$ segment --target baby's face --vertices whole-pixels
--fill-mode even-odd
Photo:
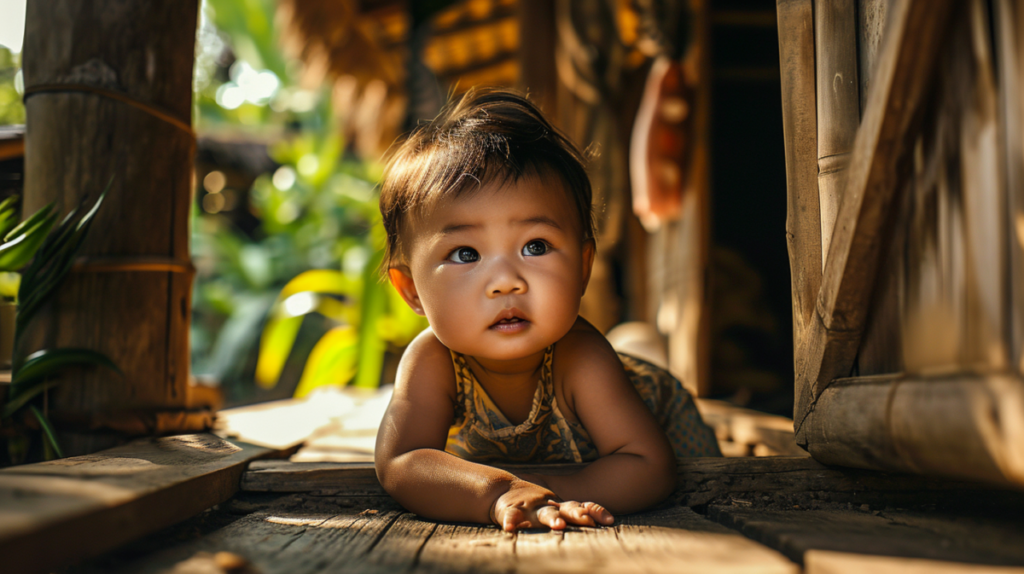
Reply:
[[[402,247],[408,264],[395,284],[414,310],[426,315],[436,336],[447,347],[463,354],[494,360],[520,359],[538,352],[562,338],[575,323],[593,259],[593,242],[582,240],[581,223],[567,191],[557,176],[526,177],[511,185],[488,184],[457,199],[443,202],[426,213],[411,217],[403,231]]]

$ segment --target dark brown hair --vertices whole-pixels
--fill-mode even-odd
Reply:
[[[591,184],[584,168],[584,158],[576,146],[545,119],[538,108],[524,96],[509,90],[471,89],[458,100],[448,104],[436,118],[416,128],[395,151],[386,166],[381,185],[380,208],[388,240],[383,266],[385,270],[395,265],[400,257],[399,231],[405,217],[412,210],[433,205],[443,198],[455,197],[489,183],[514,183],[525,176],[558,175],[578,211],[585,241],[594,237]]]

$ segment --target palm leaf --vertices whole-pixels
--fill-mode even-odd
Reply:
[[[20,269],[26,265],[46,239],[57,218],[56,213],[51,215],[39,221],[33,226],[16,235],[8,235],[11,239],[0,246],[0,270],[13,271]]]
[[[23,221],[2,237],[5,242],[9,242],[19,235],[34,227],[39,223],[49,217],[54,208],[54,203],[52,202],[42,208],[27,219]]]
[[[40,424],[45,435],[58,458],[63,458],[63,453],[56,439],[56,434],[48,419],[38,408],[33,405],[31,409],[36,418]]]
[[[18,199],[18,195],[12,195],[0,203],[0,237],[7,235],[18,223],[16,205]]]
[[[44,391],[57,386],[58,382],[54,381],[37,380],[26,384],[16,396],[11,397],[0,412],[0,418],[9,418],[28,403],[31,399],[39,395]]]
[[[53,375],[67,367],[77,365],[93,365],[106,367],[122,375],[120,370],[106,355],[89,349],[77,348],[59,348],[57,349],[45,349],[32,354],[25,361],[13,374],[11,389],[13,394],[22,382],[45,378]]]

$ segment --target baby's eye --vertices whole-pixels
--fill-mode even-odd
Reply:
[[[549,248],[548,244],[541,240],[532,240],[525,245],[521,253],[525,256],[538,256],[546,254],[548,252]]]
[[[479,254],[475,249],[468,247],[461,247],[456,249],[449,255],[448,260],[458,263],[469,263],[479,261]]]

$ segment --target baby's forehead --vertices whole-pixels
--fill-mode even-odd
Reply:
[[[408,221],[419,222],[449,223],[449,220],[471,218],[482,213],[498,216],[537,218],[541,213],[555,219],[563,219],[562,226],[578,228],[579,217],[569,190],[559,177],[526,176],[513,181],[492,181],[461,189],[457,192],[441,195],[424,202],[406,216]]]

